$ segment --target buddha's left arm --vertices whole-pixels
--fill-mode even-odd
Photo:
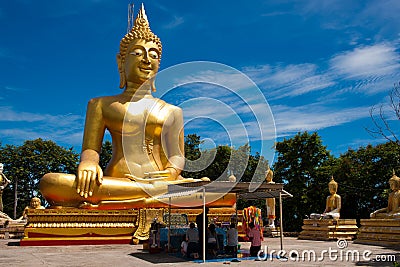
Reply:
[[[166,154],[168,161],[165,167],[171,174],[170,178],[175,179],[179,176],[181,172],[184,167],[185,162],[184,153],[184,142],[183,119],[183,114],[181,109],[177,107],[174,107],[171,113],[171,115],[168,119],[166,131],[164,136],[163,145],[166,149]]]
[[[396,195],[395,193],[392,199],[392,204],[393,210],[390,212],[395,213],[399,213],[400,211],[400,194],[398,193],[400,193],[399,191]]]
[[[335,210],[339,213],[341,209],[341,198],[338,194],[337,197],[337,206]]]

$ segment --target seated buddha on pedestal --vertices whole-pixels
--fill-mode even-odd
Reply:
[[[394,170],[393,171],[393,175],[389,180],[389,184],[392,191],[389,195],[388,200],[388,207],[376,210],[370,214],[371,219],[372,218],[384,218],[389,219],[400,218],[400,178],[396,176]]]
[[[310,215],[311,220],[312,219],[321,219],[319,218],[326,219],[339,219],[340,217],[341,201],[341,197],[337,194],[338,184],[334,179],[333,176],[328,184],[330,194],[331,195],[327,197],[326,202],[326,207],[323,213],[324,214],[318,214],[314,213]]]
[[[51,206],[114,209],[141,207],[152,204],[152,208],[166,205],[151,197],[166,193],[168,184],[176,184],[195,181],[191,179],[185,179],[180,176],[185,161],[183,153],[184,149],[183,116],[181,109],[152,96],[151,92],[155,90],[155,76],[158,71],[161,57],[162,49],[161,41],[150,29],[146,14],[142,5],[133,27],[121,40],[117,60],[120,77],[120,88],[125,89],[121,94],[91,99],[88,103],[81,156],[77,174],[48,173],[40,180],[40,191]],[[110,131],[112,139],[112,157],[107,167],[103,172],[99,165],[99,155],[105,131]],[[221,203],[231,205],[235,202],[234,196],[226,197]],[[194,204],[187,198],[187,205]]]

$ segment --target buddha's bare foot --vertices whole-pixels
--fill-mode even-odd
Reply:
[[[96,209],[100,206],[99,205],[93,204],[86,202],[82,202],[84,203],[80,204],[79,208],[84,209]]]

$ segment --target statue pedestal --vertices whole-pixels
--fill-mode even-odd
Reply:
[[[0,239],[18,239],[23,237],[24,235],[25,222],[18,221],[12,220],[6,220],[0,219]]]
[[[128,244],[132,242],[132,237],[137,229],[137,224],[138,210],[90,210],[62,208],[64,209],[37,209],[28,211],[29,222],[24,231],[24,237],[20,242],[20,246],[38,246],[61,245],[86,245],[109,244]]]
[[[263,228],[263,236],[266,237],[280,237],[280,227],[270,228],[272,227],[267,226]]]
[[[399,246],[400,242],[400,219],[361,219],[361,226],[355,243],[366,244],[378,245],[389,246]]]
[[[350,240],[355,238],[357,233],[358,228],[355,219],[341,219],[337,220],[331,219],[304,219],[302,228],[303,230],[300,234],[298,238],[300,239],[315,240],[327,240],[346,239]]]
[[[217,218],[219,222],[225,222],[229,223],[231,221],[231,217],[236,214],[236,210],[234,208],[230,207],[222,207],[220,208],[209,208],[209,212],[208,217],[210,219]],[[186,208],[173,208],[171,213],[174,213],[187,214],[189,223],[190,222],[196,222],[196,216],[204,211],[203,210],[202,208],[194,208],[190,209]],[[242,211],[238,211],[238,216],[241,222]]]

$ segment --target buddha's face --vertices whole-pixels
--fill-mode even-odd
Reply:
[[[272,182],[272,174],[270,174],[267,170],[266,175],[266,180],[268,183]]]
[[[398,190],[399,188],[400,190],[399,182],[398,182],[394,180],[389,180],[390,189],[394,191]]]
[[[333,184],[330,184],[329,187],[329,191],[331,194],[335,194],[337,191],[337,186]]]
[[[130,43],[128,48],[126,57],[125,62],[125,73],[127,82],[142,83],[153,77],[157,73],[159,68],[159,64],[160,52],[156,43],[152,42],[153,41],[148,42],[144,40],[136,39]]]
[[[35,209],[39,207],[41,204],[40,200],[35,198],[33,198],[32,200],[31,198],[30,206]]]

